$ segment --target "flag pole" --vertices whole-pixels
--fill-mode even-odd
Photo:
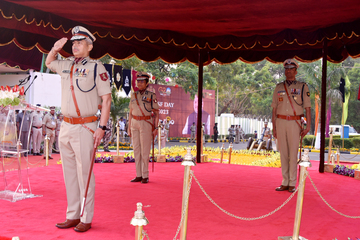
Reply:
[[[344,102],[342,102],[342,148],[344,148]]]

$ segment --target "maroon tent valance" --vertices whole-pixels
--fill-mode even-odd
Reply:
[[[118,1],[104,2],[91,0],[84,2],[54,0],[42,1],[9,0],[0,2],[0,45],[4,50],[7,45],[14,44],[23,50],[36,49],[46,54],[58,38],[71,36],[71,28],[77,25],[82,25],[88,28],[97,38],[91,57],[98,58],[108,54],[117,59],[125,59],[135,55],[145,61],[154,61],[160,58],[169,63],[176,63],[188,60],[197,65],[199,50],[203,51],[205,64],[215,61],[219,63],[229,63],[239,60],[252,63],[266,59],[273,62],[280,62],[287,58],[294,57],[303,62],[313,61],[321,58],[324,38],[328,40],[329,51],[328,60],[334,62],[340,62],[349,56],[356,57],[360,56],[360,7],[356,0],[330,1],[318,0],[313,3],[303,0],[290,2],[282,0],[276,1],[245,1],[230,1],[224,2],[212,0],[189,1],[185,0],[179,1]],[[71,55],[71,46],[68,42],[61,53],[64,57]]]

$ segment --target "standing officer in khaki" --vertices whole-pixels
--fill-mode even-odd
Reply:
[[[100,143],[103,136],[107,121],[109,117],[111,101],[111,91],[109,79],[105,68],[101,62],[90,59],[90,52],[93,48],[93,43],[96,39],[88,30],[80,26],[72,28],[72,51],[75,56],[62,60],[57,60],[56,55],[63,47],[67,41],[67,38],[62,38],[55,43],[46,60],[46,66],[57,73],[61,76],[61,109],[64,116],[64,120],[61,125],[59,139],[59,145],[62,162],[67,198],[67,204],[66,221],[55,225],[59,228],[68,228],[75,227],[74,230],[78,232],[84,232],[90,229],[94,211],[95,179],[93,172],[91,172],[91,177],[85,206],[83,216],[81,217],[82,198],[84,198],[87,181],[91,163],[91,157],[94,150]],[[101,105],[102,112],[99,125],[97,116],[95,115]]]
[[[196,126],[194,121],[193,123],[190,127],[191,134],[190,143],[195,143],[196,135]]]
[[[266,126],[268,126],[268,122],[266,120],[264,123],[264,127],[263,127],[261,132],[262,132],[263,135],[264,133],[263,140],[264,141],[268,142],[266,141],[271,138],[271,135],[270,128]]]
[[[58,153],[59,151],[59,137],[61,124],[63,120],[63,114],[60,112],[58,115],[57,121],[57,125],[55,133],[55,148]]]
[[[53,159],[51,156],[52,152],[53,144],[55,140],[55,132],[57,124],[57,119],[55,115],[55,106],[51,106],[50,109],[50,114],[46,114],[43,119],[43,134],[45,133],[46,136],[50,138],[49,140],[48,149],[49,159]],[[46,156],[45,157],[46,151],[44,147],[44,160]],[[46,146],[45,143],[44,146]]]
[[[297,179],[297,158],[300,136],[304,137],[310,130],[311,111],[310,94],[309,89],[306,83],[296,81],[295,77],[297,73],[298,63],[292,59],[288,59],[283,63],[285,70],[286,81],[278,84],[277,85],[274,91],[272,104],[273,110],[272,114],[273,132],[274,137],[278,139],[278,148],[280,152],[282,175],[283,178],[281,186],[276,188],[276,191],[282,191],[287,190],[290,192],[294,192]],[[306,111],[306,116],[309,120],[306,129],[303,129],[300,122],[302,117],[304,116],[304,108]]]
[[[154,127],[153,119],[151,115],[153,111],[156,125],[159,123],[158,105],[155,93],[146,90],[150,76],[146,73],[139,72],[137,75],[137,87],[140,89],[132,94],[129,106],[130,110],[129,119],[129,123],[130,129],[129,134],[132,138],[136,168],[136,177],[130,181],[135,182],[148,183],[149,179],[149,172],[148,168],[149,162],[149,158],[152,140],[152,134],[156,135],[158,131],[158,127]]]
[[[40,147],[42,139],[42,123],[43,115],[38,109],[31,114],[32,124],[32,139],[33,155],[41,155],[40,152]],[[42,105],[38,104],[36,106],[40,107]]]

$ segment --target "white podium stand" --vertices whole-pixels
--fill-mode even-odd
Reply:
[[[1,143],[0,147],[1,157],[0,169],[2,175],[3,181],[0,180],[0,199],[7,200],[13,202],[29,198],[42,197],[42,195],[34,195],[32,192],[28,172],[29,166],[27,154],[29,149],[22,149],[20,141],[18,140],[16,124],[16,119],[15,110],[21,110],[25,111],[32,110],[37,110],[37,107],[22,102],[22,104],[14,107],[10,106],[4,108],[0,106],[1,111],[0,114],[0,139]]]

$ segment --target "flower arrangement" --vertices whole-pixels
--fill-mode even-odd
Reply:
[[[20,99],[24,94],[24,87],[19,88],[19,87],[20,86],[16,85],[12,88],[8,86],[5,87],[3,86],[0,87],[0,105],[5,106],[3,107],[10,105],[14,106],[19,105],[21,101]]]
[[[175,156],[175,157],[168,155],[167,154],[166,161],[167,162],[181,162],[183,161],[183,157],[179,155]]]
[[[102,155],[101,153],[96,153],[95,158],[95,163],[113,163],[113,156],[109,154]]]
[[[355,173],[355,169],[348,168],[347,166],[343,165],[335,165],[334,170],[333,168],[333,173],[335,173],[341,175],[352,177],[354,177]]]
[[[126,153],[124,159],[124,163],[133,162],[135,162],[135,160],[133,156],[133,152],[129,152],[131,153]]]
[[[356,170],[360,170],[360,162],[359,164],[355,164],[350,167],[352,169]]]
[[[280,157],[279,152],[273,152],[241,150],[233,150],[231,158],[231,163],[234,164],[254,166],[272,167],[281,168]],[[174,146],[172,147],[166,147],[161,149],[161,154],[165,156],[167,162],[182,162],[187,152],[187,146]],[[218,147],[218,148],[205,147],[203,150],[203,153],[208,155],[209,162],[218,162],[222,149]],[[96,156],[95,162],[113,162],[113,157],[106,153],[103,157],[99,152]],[[125,163],[131,162],[135,162],[134,155],[134,151],[125,153],[124,158]],[[196,146],[191,146],[191,154],[196,157]],[[223,159],[229,159],[228,151],[229,150],[225,150],[223,154]],[[158,149],[155,149],[154,152],[155,156],[159,154]],[[153,160],[151,153],[149,161],[152,162]],[[155,159],[156,162],[156,156]]]

